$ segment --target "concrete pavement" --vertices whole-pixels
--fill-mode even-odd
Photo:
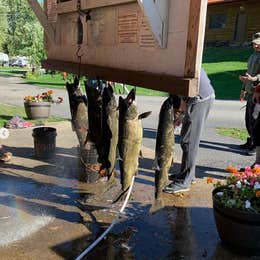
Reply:
[[[120,205],[111,205],[111,200],[120,187],[119,182],[107,189],[106,184],[88,185],[77,180],[80,174],[77,152],[77,139],[72,130],[69,122],[51,123],[57,130],[57,149],[55,158],[43,161],[35,158],[33,146],[32,129],[16,129],[10,131],[10,137],[2,142],[5,148],[14,154],[12,162],[0,165],[0,242],[1,258],[6,259],[73,259],[100,234],[113,219]],[[89,255],[89,259],[113,259],[117,257],[125,259],[250,259],[228,250],[220,241],[215,226],[212,211],[211,192],[213,188],[213,184],[206,184],[206,176],[219,179],[226,174],[223,169],[230,165],[240,167],[252,164],[254,157],[245,156],[238,149],[239,140],[218,135],[215,131],[216,126],[243,127],[243,121],[244,111],[240,110],[242,103],[234,101],[216,101],[209,118],[201,143],[196,172],[199,181],[194,185],[189,193],[181,196],[165,194],[164,199],[164,207],[153,215],[147,214],[153,202],[153,169],[154,147],[159,109],[164,97],[137,97],[140,112],[151,110],[153,115],[144,121],[144,159],[140,160],[139,174],[136,179],[132,197],[125,214],[118,225],[114,228],[111,234]],[[23,97],[43,92],[44,90],[24,83],[18,78],[0,77],[0,103],[5,103],[23,106]],[[55,95],[64,97],[64,104],[53,107],[52,114],[70,118],[66,90],[55,91]],[[177,142],[175,152],[175,164],[171,171],[178,171],[181,156],[181,150],[176,136]]]

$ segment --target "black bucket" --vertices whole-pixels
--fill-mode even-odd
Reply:
[[[32,135],[34,138],[34,144],[35,156],[39,158],[51,158],[55,154],[56,144],[56,135],[57,137],[56,129],[51,127],[41,127],[33,129],[33,133]]]
[[[84,182],[91,183],[92,183],[96,182],[99,178],[100,163],[98,161],[98,155],[95,144],[90,141],[87,141],[89,142],[85,145],[85,149],[83,149],[82,148],[80,158],[81,156],[81,166],[82,166],[80,174],[80,180]]]

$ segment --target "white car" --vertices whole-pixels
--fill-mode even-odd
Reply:
[[[12,66],[24,67],[28,66],[28,61],[25,59],[20,59],[16,60],[16,61],[12,63]]]

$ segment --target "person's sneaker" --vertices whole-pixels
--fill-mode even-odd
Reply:
[[[185,192],[190,190],[190,188],[183,184],[179,183],[170,183],[170,184],[166,186],[163,190],[163,192],[176,194],[181,192]]]
[[[191,184],[193,184],[197,183],[197,179],[195,178],[191,180]]]
[[[256,148],[254,147],[250,147],[247,151],[247,155],[251,156],[256,154]]]
[[[173,174],[170,174],[168,177],[169,180],[172,181],[176,181],[177,180],[177,176]]]
[[[252,144],[251,143],[250,138],[247,138],[247,139],[246,143],[245,143],[241,145],[239,145],[240,149],[247,150],[245,149],[249,149]]]
[[[168,179],[171,181],[176,182],[180,182],[180,180],[176,177],[178,176],[171,174],[173,175],[169,175]],[[197,183],[197,182],[196,178],[195,178],[191,180],[191,184],[193,184]],[[183,181],[182,179],[181,181]]]

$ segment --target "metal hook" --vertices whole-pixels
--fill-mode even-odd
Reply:
[[[81,45],[78,45],[78,48],[76,53],[77,57],[79,60],[78,77],[79,76],[80,78],[81,70],[81,58],[84,54],[82,52],[81,56],[79,53],[81,49]]]

